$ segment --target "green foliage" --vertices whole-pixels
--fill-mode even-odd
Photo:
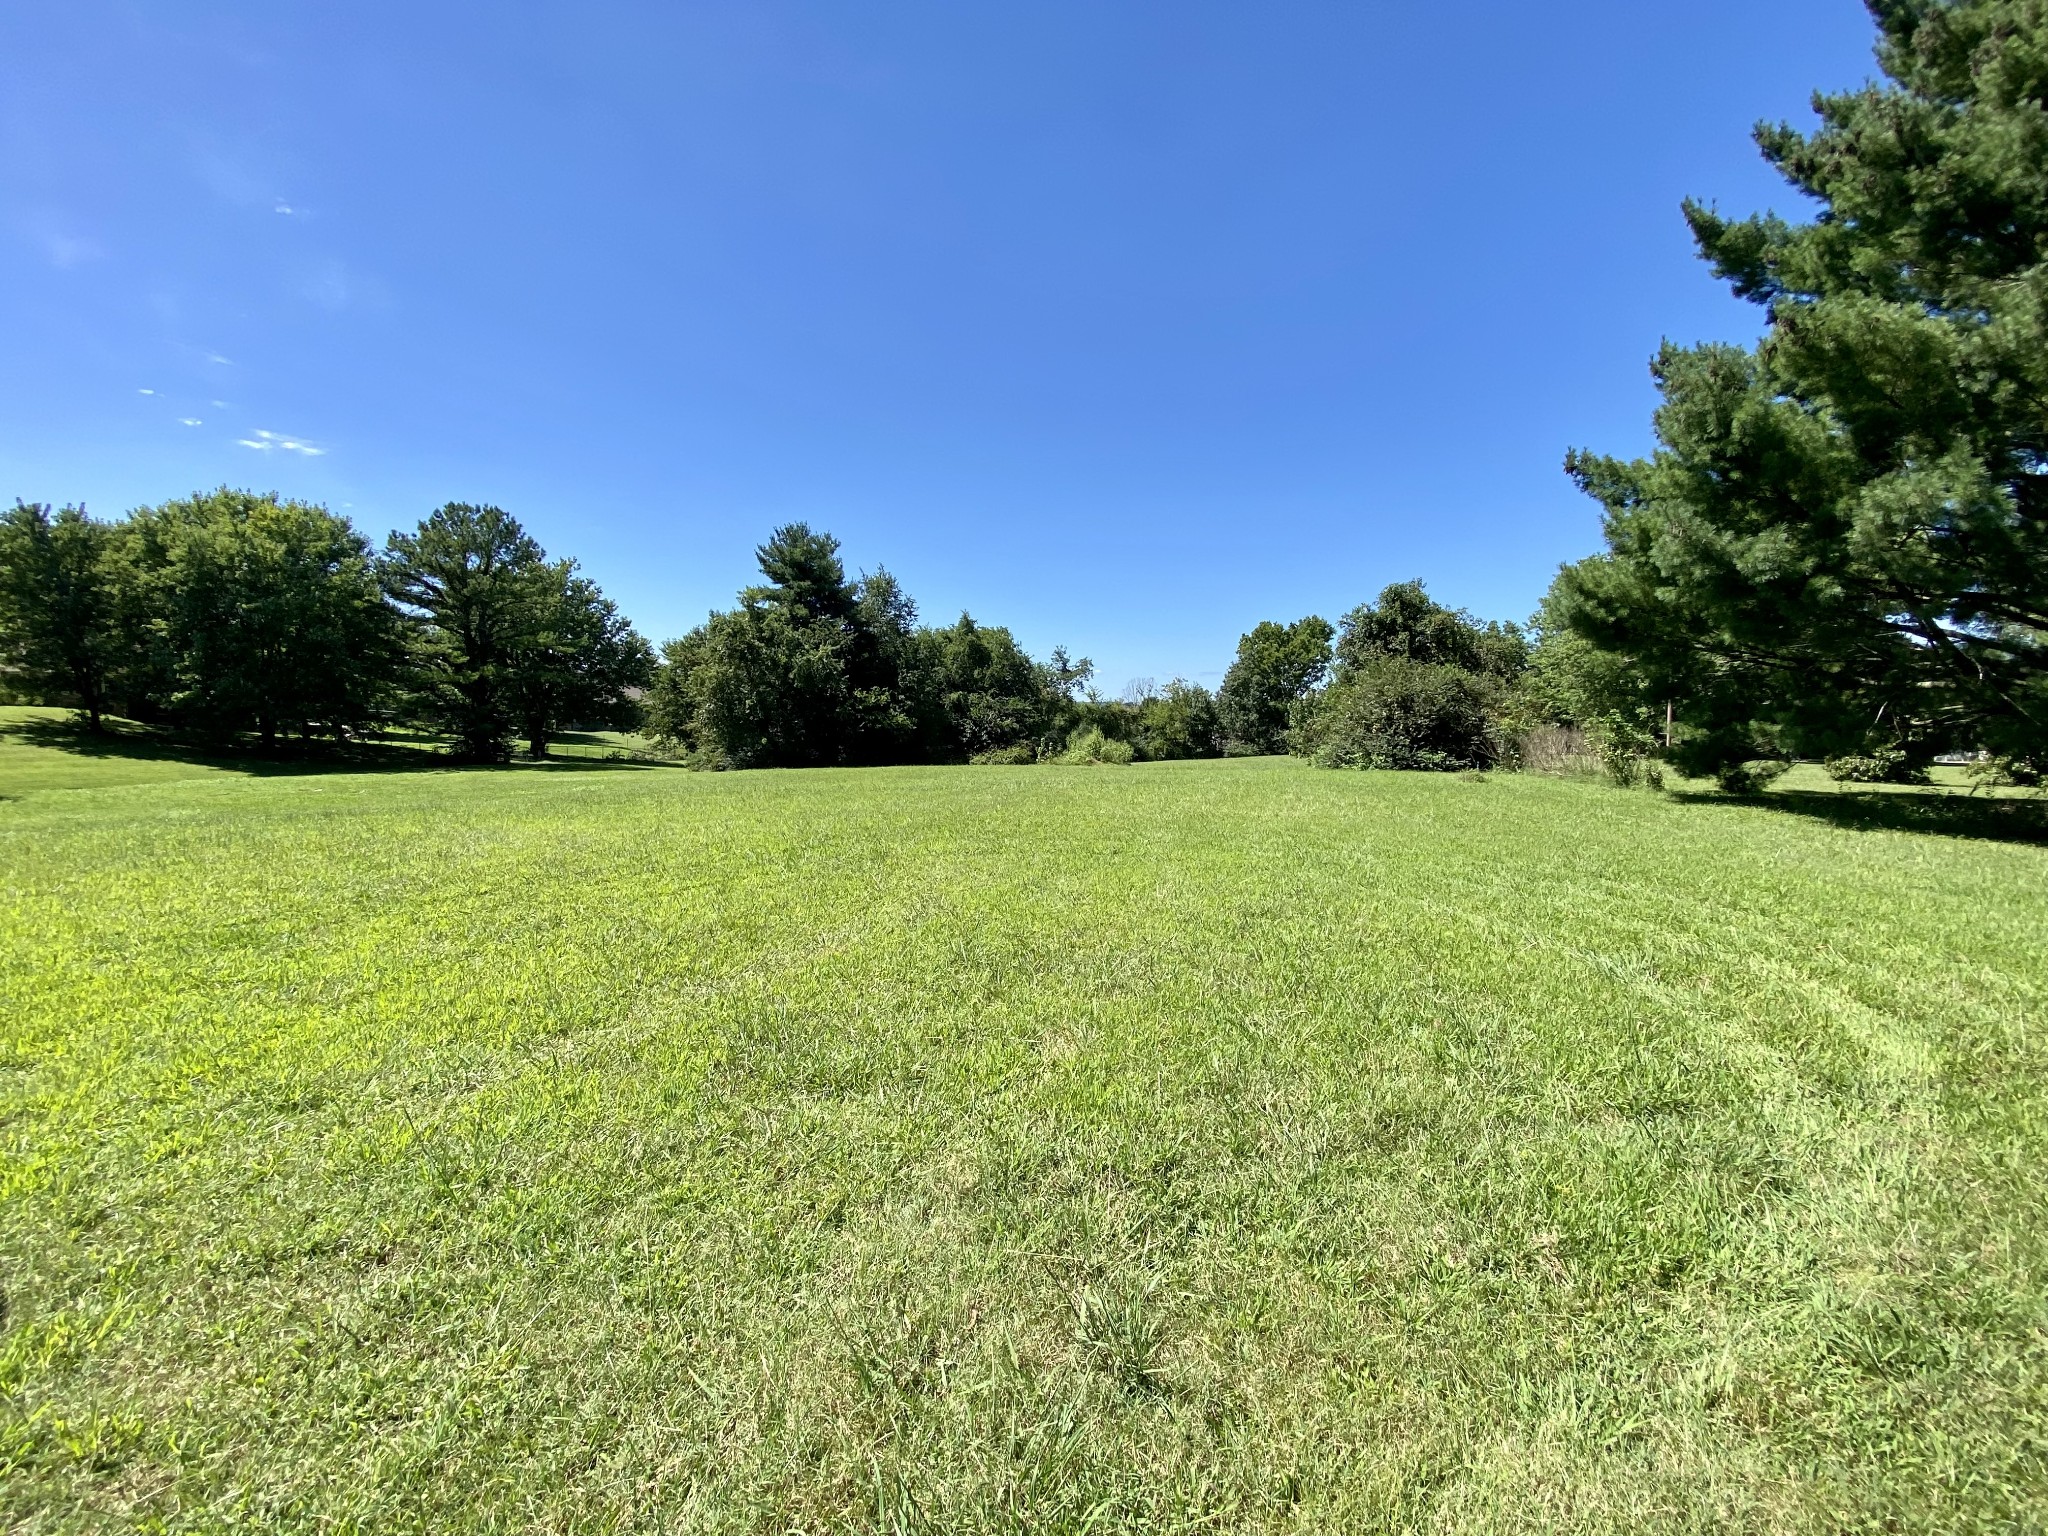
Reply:
[[[1526,663],[1527,644],[1518,626],[1483,623],[1433,602],[1418,581],[1391,585],[1374,601],[1345,616],[1336,646],[1336,673],[1327,689],[1297,709],[1292,737],[1295,750],[1323,766],[1448,771],[1489,768],[1511,759],[1519,732],[1515,685]]]
[[[924,632],[920,638],[925,662],[943,709],[948,734],[930,757],[988,760],[991,753],[1026,753],[1035,760],[1038,744],[1056,729],[1062,701],[1053,680],[1024,652],[1007,629],[979,625],[965,613],[952,627]]]
[[[159,708],[171,718],[221,736],[253,731],[265,747],[275,747],[286,734],[339,737],[362,732],[390,714],[402,660],[399,620],[382,593],[369,546],[345,519],[313,505],[226,489],[137,511],[122,531],[141,611],[147,617]]]
[[[1230,755],[1270,754],[1287,750],[1292,708],[1320,686],[1329,668],[1334,629],[1325,619],[1312,616],[1284,626],[1268,620],[1240,638],[1235,661],[1227,672],[1215,699],[1219,729],[1233,746]]]
[[[1726,763],[1714,774],[1719,787],[1724,793],[1739,795],[1757,795],[1789,770],[1791,763],[1778,759],[1756,759],[1747,761]]]
[[[110,756],[122,739],[68,737],[76,752],[0,739],[0,1093],[9,1141],[1,1186],[0,1527],[28,1532],[1054,1532],[2015,1532],[2038,1526],[2048,1487],[2035,1428],[2048,1385],[2042,1166],[2048,1166],[2048,908],[2041,847],[1839,825],[1853,803],[1991,811],[1983,797],[1835,792],[1714,805],[1518,775],[1332,774],[1273,759],[1092,771],[701,775],[610,765],[276,776]]]
[[[1894,748],[1880,748],[1863,755],[1846,755],[1828,759],[1824,765],[1826,772],[1840,783],[1887,783],[1925,785],[1930,781],[1926,764],[1916,761],[1904,751]]]
[[[1432,600],[1419,580],[1388,585],[1374,602],[1361,606],[1345,616],[1335,648],[1338,672],[1388,658],[1445,667],[1505,683],[1515,680],[1527,663],[1527,643],[1518,625],[1476,621],[1468,612],[1450,610]]]
[[[978,766],[1025,766],[1035,764],[1040,760],[1037,748],[1025,743],[1019,743],[1015,745],[987,750],[970,758],[972,764]]]
[[[1128,739],[1139,759],[1149,761],[1198,759],[1222,755],[1222,731],[1216,698],[1198,684],[1176,678],[1159,691],[1147,689],[1131,704]]]
[[[1556,605],[1578,635],[1630,659],[1659,695],[1679,702],[1681,762],[1700,773],[1782,754],[1844,756],[1978,744],[2023,756],[2048,751],[2048,397],[2048,204],[2039,189],[2048,149],[2048,11],[2034,0],[1877,5],[1886,85],[1820,99],[1821,127],[1808,136],[1781,125],[1758,132],[1765,157],[1822,211],[1810,225],[1763,217],[1732,221],[1696,204],[1687,213],[1703,254],[1736,291],[1768,308],[1770,329],[1761,349],[1667,346],[1657,358],[1659,453],[1632,463],[1576,452],[1568,469],[1605,506],[1608,552],[1562,573]]]
[[[562,561],[547,566],[545,583],[539,585],[537,619],[518,649],[511,676],[513,703],[531,757],[547,756],[551,738],[574,725],[630,730],[641,720],[636,696],[654,681],[654,650],[591,581],[575,574],[574,562]]]
[[[1130,765],[1137,755],[1130,743],[1106,735],[1098,725],[1089,725],[1076,731],[1056,760],[1061,764],[1081,766],[1111,765],[1116,766]]]
[[[1416,661],[1400,656],[1377,656],[1343,667],[1318,704],[1307,736],[1308,753],[1319,766],[1330,767],[1452,771],[1493,767],[1506,755],[1506,745],[1495,727],[1493,713],[1502,700],[1498,683],[1452,665]]]
[[[1629,788],[1644,786],[1661,790],[1663,786],[1663,770],[1656,757],[1660,742],[1643,711],[1612,710],[1586,722],[1586,733],[1609,780],[1618,787]]]
[[[1551,599],[1547,599],[1531,628],[1527,667],[1517,686],[1533,719],[1591,731],[1601,719],[1617,714],[1638,721],[1662,712],[1663,701],[1627,655],[1603,649],[1571,629]]]
[[[496,761],[508,755],[510,738],[519,725],[518,655],[541,630],[557,587],[542,550],[515,519],[496,507],[450,503],[432,513],[413,534],[392,533],[381,566],[386,589],[412,618],[413,670],[419,711],[454,735],[459,755],[474,761]]]
[[[1985,758],[1971,764],[1969,771],[1981,784],[1996,787],[2038,788],[2048,781],[2048,764],[2041,760],[2009,756]]]
[[[451,503],[432,513],[413,534],[392,533],[380,566],[385,588],[412,620],[411,676],[417,712],[453,735],[458,755],[474,762],[506,758],[514,732],[524,732],[531,756],[546,756],[551,738],[575,725],[629,726],[639,715],[633,696],[654,681],[653,650],[571,561],[552,562],[515,519],[496,507]]]
[[[0,516],[0,682],[33,698],[73,700],[95,731],[99,729],[130,651],[121,623],[121,575],[112,527],[89,518],[81,508],[67,506],[53,514],[46,505],[18,503]]]
[[[767,583],[742,592],[739,606],[668,646],[647,701],[648,729],[709,767],[786,767],[965,761],[1025,745],[1036,751],[1060,726],[1071,692],[1090,672],[1058,651],[1050,668],[1036,666],[1005,628],[979,625],[968,614],[944,629],[918,628],[915,604],[886,570],[850,581],[831,536],[798,524],[780,528],[756,554]]]
[[[915,609],[885,572],[868,585],[847,579],[836,540],[798,523],[777,529],[756,556],[767,583],[742,591],[738,608],[718,615],[665,652],[667,676],[657,686],[649,723],[659,736],[691,747],[722,765],[734,767],[799,767],[876,762],[918,753],[919,740],[931,733],[930,700],[905,687],[906,672],[916,678]]]

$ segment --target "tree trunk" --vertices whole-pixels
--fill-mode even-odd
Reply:
[[[543,759],[549,755],[549,731],[544,724],[535,722],[529,724],[528,731],[529,744],[528,751],[530,758]]]

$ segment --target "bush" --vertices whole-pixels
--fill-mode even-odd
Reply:
[[[1029,743],[1021,743],[978,753],[970,758],[970,764],[985,766],[1015,766],[1030,765],[1038,762],[1038,753]]]
[[[1221,734],[1216,703],[1208,691],[1199,685],[1175,678],[1162,693],[1147,693],[1134,704],[1131,736],[1140,756],[1147,760],[1170,760],[1214,757],[1222,753]]]
[[[1730,764],[1718,770],[1715,776],[1719,788],[1725,793],[1736,795],[1751,795],[1760,793],[1790,768],[1789,761],[1762,759]]]
[[[1996,756],[1980,760],[1970,765],[1969,771],[1983,786],[2040,788],[2048,777],[2048,765],[2039,760],[2012,756]]]
[[[1542,726],[1529,731],[1521,737],[1518,753],[1523,771],[1557,777],[1592,777],[1605,771],[1603,761],[1586,733],[1574,727],[1562,726]]]
[[[1416,662],[1397,657],[1377,657],[1349,669],[1327,690],[1303,732],[1310,755],[1319,766],[1450,771],[1492,767],[1508,754],[1492,718],[1501,687],[1492,680],[1454,666]]]
[[[1129,743],[1107,737],[1099,727],[1091,726],[1075,733],[1057,761],[1069,765],[1127,765],[1134,761],[1136,753]]]
[[[1612,783],[1623,788],[1646,787],[1663,788],[1663,765],[1656,760],[1657,736],[1638,711],[1631,713],[1612,711],[1597,718],[1593,723],[1590,739],[1604,772]]]
[[[1865,754],[1838,756],[1825,760],[1824,768],[1839,783],[1885,783],[1925,785],[1932,781],[1925,766],[1912,762],[1904,751],[1896,748],[1877,748]]]

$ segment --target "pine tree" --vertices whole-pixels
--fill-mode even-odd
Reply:
[[[1838,753],[1886,743],[1924,756],[1944,746],[1982,746],[2034,760],[2048,754],[2048,7],[2040,0],[1873,0],[1886,83],[1816,100],[1817,130],[1761,126],[1756,137],[1768,161],[1821,211],[1804,225],[1769,215],[1733,220],[1690,202],[1685,211],[1703,255],[1738,294],[1766,308],[1769,328],[1759,348],[1666,346],[1657,359],[1659,452],[1644,462],[1573,453],[1566,467],[1605,506],[1608,553],[1561,572],[1554,606],[1579,635],[1631,658],[1677,707],[1690,768],[1725,769],[1748,757]]]

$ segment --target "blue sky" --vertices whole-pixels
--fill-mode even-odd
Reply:
[[[801,518],[838,534],[854,567],[889,566],[936,621],[961,611],[1095,658],[1112,692],[1134,677],[1216,679],[1252,622],[1340,612],[1406,576],[1489,617],[1525,616],[1560,563],[1598,547],[1597,513],[1559,473],[1568,446],[1642,452],[1654,399],[1645,364],[1660,339],[1753,338],[1759,323],[1696,263],[1677,209],[1683,195],[1798,211],[1747,140],[1757,118],[1806,120],[1809,95],[1869,77],[1872,28],[1857,0],[1590,0],[1539,7],[1513,0],[956,0],[213,3],[203,0],[63,0],[0,11],[0,495],[85,503],[104,516],[222,482],[276,490],[343,509],[376,540],[447,500],[495,501],[589,571],[655,640],[684,632],[752,575],[751,550],[775,523]]]

